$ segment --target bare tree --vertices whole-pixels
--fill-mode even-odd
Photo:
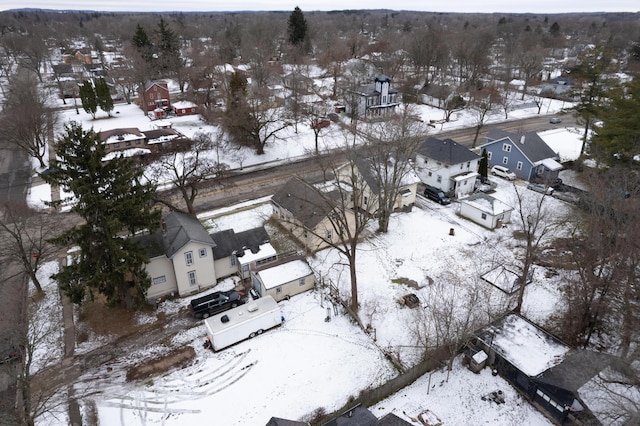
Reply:
[[[561,328],[566,333],[565,340],[588,347],[594,336],[607,335],[619,343],[618,351],[623,358],[637,357],[639,351],[632,342],[637,341],[640,310],[635,302],[638,296],[637,291],[640,275],[638,253],[638,232],[636,224],[638,220],[638,177],[624,168],[615,167],[604,171],[589,171],[591,187],[581,204],[586,214],[576,217],[575,231],[567,242],[566,251],[571,254],[571,260],[576,271],[575,278],[566,288],[564,294],[567,301],[567,309],[561,320]]]
[[[49,32],[48,28],[43,25],[35,25],[30,27],[26,33],[22,34],[18,32],[10,32],[4,36],[4,48],[11,54],[18,65],[23,68],[32,71],[37,77],[39,82],[43,83],[43,67],[46,63],[49,52],[48,48],[45,43]]]
[[[211,178],[219,179],[228,168],[227,164],[219,162],[219,152],[222,147],[223,140],[221,133],[215,134],[200,132],[195,134],[192,141],[184,141],[173,147],[169,153],[163,155],[151,168],[151,173],[153,180],[159,183],[168,181],[179,191],[186,206],[187,213],[194,216],[196,215],[194,203],[201,189],[206,185],[211,184]],[[178,207],[167,198],[160,195],[157,200],[174,210],[181,211]],[[211,151],[215,151],[216,159],[208,157]]]
[[[63,328],[59,303],[44,304],[44,299],[37,301],[32,298],[28,307],[28,330],[21,347],[22,367],[19,373],[18,382],[20,397],[19,409],[23,425],[34,425],[37,419],[46,414],[54,415],[63,410],[67,401],[64,395],[59,392],[65,387],[61,380],[44,380],[35,374],[46,374],[44,370],[58,362],[62,354],[62,341],[60,337],[60,332]]]
[[[40,89],[34,76],[31,72],[24,70],[10,80],[8,94],[3,111],[0,114],[0,129],[7,142],[38,160],[40,167],[44,169],[46,165],[44,159],[47,152],[48,142],[48,131],[52,132],[58,116],[53,109],[49,107],[46,96]]]
[[[521,311],[526,287],[530,279],[533,265],[539,254],[540,247],[545,238],[557,228],[559,223],[558,219],[554,218],[552,212],[546,202],[548,196],[546,190],[542,195],[518,188],[514,185],[516,206],[515,211],[519,225],[522,226],[522,235],[525,245],[522,253],[519,254],[520,260],[518,279],[519,283],[516,305],[513,312],[520,313]]]
[[[37,272],[43,263],[53,258],[56,252],[56,247],[48,241],[54,236],[60,221],[60,217],[54,213],[49,214],[32,210],[25,205],[7,205],[3,206],[0,218],[0,257],[5,262],[13,260],[18,262],[22,266],[22,270],[32,281],[38,293],[42,293],[43,289],[37,276]]]
[[[358,314],[359,305],[358,298],[357,263],[358,244],[366,234],[368,225],[374,216],[375,204],[365,199],[367,193],[365,180],[354,162],[350,161],[345,164],[341,161],[336,161],[336,156],[317,157],[324,181],[317,185],[297,178],[289,184],[296,185],[296,190],[288,192],[287,197],[295,197],[294,202],[304,206],[304,211],[312,216],[321,215],[327,219],[326,226],[317,228],[305,225],[300,219],[290,218],[280,219],[290,227],[296,230],[301,235],[313,236],[321,245],[332,247],[345,258],[348,265],[351,291],[350,309],[354,315]],[[350,147],[347,151],[352,152]]]
[[[470,108],[475,112],[475,126],[476,130],[473,141],[472,148],[476,147],[477,142],[480,132],[484,125],[489,114],[493,112],[499,104],[501,100],[500,94],[496,87],[492,85],[486,88],[472,91],[470,103]]]
[[[375,186],[375,196],[377,204],[378,231],[387,233],[391,214],[402,204],[400,191],[414,173],[411,163],[416,151],[426,134],[426,128],[416,117],[412,112],[413,108],[406,106],[401,109],[399,113],[383,123],[374,124],[366,130],[364,137],[365,145],[361,153],[363,157],[359,162],[360,166],[364,168],[370,168],[374,183],[368,187]]]
[[[234,94],[230,96],[234,101],[227,103],[227,109],[224,122],[225,127],[236,143],[254,148],[258,155],[262,155],[268,142],[278,138],[280,132],[292,124],[285,118],[283,108],[274,106],[268,88],[254,87],[250,95],[241,90],[236,90]]]

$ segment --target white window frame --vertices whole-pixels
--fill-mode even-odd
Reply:
[[[504,158],[503,156],[502,163],[503,165],[507,165],[509,160],[509,159],[506,155]]]
[[[522,170],[523,164],[523,162],[522,161],[518,161],[516,165],[516,169],[518,170]]]
[[[153,285],[157,285],[162,284],[166,282],[166,277],[165,275],[161,275],[163,276],[154,277],[152,281]]]
[[[199,257],[207,257],[207,249],[205,248],[200,248],[199,251]]]
[[[487,151],[487,159],[490,160],[491,160],[492,156],[492,152],[491,151]]]
[[[184,253],[185,258],[185,262],[186,266],[190,266],[194,264],[193,252],[191,251],[189,251]]]
[[[197,284],[197,275],[195,270],[191,270],[193,271],[188,271],[187,274],[188,281],[190,286],[196,286]]]
[[[506,152],[511,152],[511,148],[512,148],[511,144],[503,143],[503,145],[502,150]]]

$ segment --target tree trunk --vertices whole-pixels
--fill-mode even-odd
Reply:
[[[354,314],[357,314],[359,305],[358,298],[357,278],[356,271],[356,253],[353,247],[351,253],[349,257],[349,263],[351,286],[351,303],[350,307]]]

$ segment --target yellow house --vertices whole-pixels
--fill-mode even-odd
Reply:
[[[352,210],[339,201],[335,193],[324,193],[319,190],[296,178],[292,178],[272,197],[273,215],[309,252],[314,252],[327,247],[332,243],[338,243],[347,226],[353,232],[355,228],[355,216]]]
[[[393,211],[406,211],[411,209],[415,202],[418,184],[420,180],[409,163],[398,166],[394,169],[394,165],[389,165],[386,171],[377,172],[370,158],[358,157],[337,169],[337,180],[350,186],[357,182],[361,195],[353,197],[354,203],[361,209],[375,215],[380,209],[379,203],[385,186],[398,186],[394,204]],[[385,179],[380,178],[382,174],[386,175]]]
[[[176,212],[172,212],[163,220],[161,229],[154,234],[138,237],[138,243],[145,248],[150,260],[146,267],[147,272],[153,281],[147,292],[147,299],[152,300],[170,294],[181,296],[192,294],[214,286],[217,281],[214,265],[213,248],[217,245],[196,217]]]

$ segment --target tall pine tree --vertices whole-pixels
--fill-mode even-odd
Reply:
[[[300,8],[296,6],[294,10],[290,15],[288,22],[288,39],[291,44],[295,46],[302,46],[307,36],[307,31],[308,29],[306,20],[303,13]]]
[[[96,94],[93,85],[91,81],[85,80],[79,89],[79,94],[81,102],[83,108],[87,113],[91,114],[94,119],[96,115],[98,104]]]
[[[114,105],[110,90],[104,78],[100,78],[95,80],[94,79],[95,87],[95,92],[97,105],[111,117],[111,112],[114,108]]]
[[[591,152],[606,164],[638,165],[634,158],[640,151],[640,78],[636,77],[631,82],[609,93],[610,100],[605,107],[600,109],[598,116],[602,121],[602,125],[595,127],[595,133],[591,141]]]
[[[153,45],[151,41],[143,27],[139,24],[137,24],[135,32],[132,39],[133,44],[146,62],[151,63],[153,56]]]
[[[157,35],[158,70],[161,76],[171,76],[176,74],[182,65],[182,60],[180,54],[180,48],[179,39],[163,18],[161,18],[158,24]]]
[[[73,122],[65,127],[66,133],[56,143],[57,159],[52,163],[51,173],[42,177],[47,183],[57,185],[72,196],[51,204],[71,203],[73,211],[83,219],[83,223],[69,229],[53,240],[57,244],[78,248],[71,262],[55,275],[61,287],[74,303],[80,304],[88,298],[92,300],[96,294],[104,295],[109,305],[126,305],[128,309],[143,304],[151,281],[144,267],[148,260],[142,249],[130,237],[143,231],[153,232],[159,227],[161,212],[153,207],[154,185],[142,182],[143,169],[135,167],[131,158],[117,157],[107,162],[103,161],[105,149],[94,130],[84,131],[79,124]]]

